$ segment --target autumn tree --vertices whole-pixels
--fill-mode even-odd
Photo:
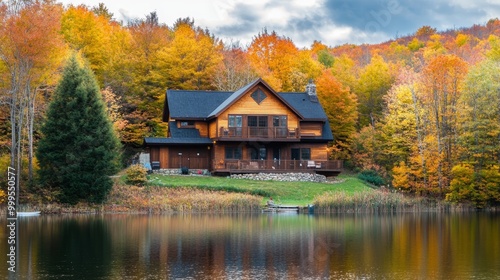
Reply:
[[[126,91],[122,95],[114,86],[113,90],[118,96],[122,96],[123,106],[123,115],[124,119],[127,123],[120,135],[122,142],[126,144],[131,149],[130,153],[134,153],[133,147],[141,147],[144,136],[159,136],[165,134],[166,128],[161,119],[162,105],[163,105],[165,85],[158,83],[158,78],[154,72],[157,59],[158,52],[169,43],[171,31],[166,25],[160,23],[156,12],[152,12],[143,19],[136,20],[130,23],[127,29],[130,34],[131,38],[130,48],[128,52],[124,69],[129,69],[129,73],[124,73],[124,76],[128,77],[124,84]]]
[[[28,141],[28,176],[31,181],[33,170],[34,137],[37,97],[41,88],[45,88],[52,83],[55,76],[55,71],[60,63],[63,50],[62,42],[59,34],[60,18],[62,7],[52,1],[22,1],[16,2],[0,3],[0,15],[2,22],[0,26],[0,54],[2,74],[2,83],[1,102],[8,104],[10,113],[11,157],[11,165],[15,167],[18,173],[18,179],[22,169],[21,158],[23,151],[22,140],[26,137]]]
[[[249,60],[256,72],[277,91],[293,91],[294,89],[290,78],[296,67],[296,61],[299,51],[290,38],[280,36],[274,31],[270,33],[265,29],[263,32],[254,37],[248,49]]]
[[[359,106],[359,119],[358,126],[361,127],[368,125],[374,126],[376,122],[380,119],[383,109],[383,97],[389,90],[394,80],[389,70],[389,66],[383,59],[381,56],[376,55],[372,58],[370,63],[362,71],[358,81],[358,85],[355,89],[358,98]]]
[[[225,46],[222,52],[223,59],[218,65],[213,77],[213,84],[216,89],[223,91],[236,91],[253,80],[258,76],[252,68],[249,62],[247,53],[237,44],[230,44]]]
[[[179,89],[208,89],[212,88],[212,78],[222,58],[221,52],[223,46],[221,42],[207,31],[195,26],[191,23],[180,22],[174,28],[172,41],[158,52],[157,57],[157,62],[155,66],[155,79],[164,91],[166,88]]]
[[[356,130],[355,128],[357,117],[357,103],[356,96],[347,89],[335,78],[330,70],[325,70],[320,77],[316,80],[318,98],[327,114],[331,129],[334,135],[333,152],[332,156],[341,159],[349,159],[350,157],[352,141],[353,136]]]
[[[490,60],[486,60],[471,69],[466,78],[463,94],[459,97],[458,128],[458,164],[452,168],[451,193],[446,197],[450,200],[470,200],[479,206],[483,206],[500,202],[500,73],[500,63]]]
[[[117,169],[119,153],[119,143],[105,110],[105,106],[95,78],[89,69],[78,64],[75,56],[72,56],[65,68],[62,79],[57,87],[54,97],[47,113],[47,119],[42,128],[43,137],[40,141],[36,156],[41,164],[39,174],[41,183],[47,188],[61,190],[60,202],[75,204],[82,200],[97,203],[104,201],[113,184],[110,177]]]
[[[457,106],[458,100],[461,94],[461,84],[467,72],[468,67],[466,62],[459,58],[453,55],[441,55],[432,60],[425,68],[423,74],[423,101],[425,105],[429,107],[429,117],[433,124],[433,130],[435,138],[439,161],[438,168],[438,184],[441,192],[448,186],[450,173],[454,158],[457,138]]]

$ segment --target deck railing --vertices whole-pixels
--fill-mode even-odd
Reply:
[[[259,138],[282,139],[299,139],[299,128],[275,127],[248,127],[221,127],[219,133],[219,138],[235,138],[239,139],[252,138]]]
[[[301,170],[305,171],[324,170],[341,170],[343,166],[343,161],[339,160],[214,160],[213,164],[215,171],[219,170],[234,171],[262,171],[268,172],[277,171],[281,172],[286,171],[296,172]]]

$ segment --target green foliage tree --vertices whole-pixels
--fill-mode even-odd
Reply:
[[[362,72],[359,79],[358,84],[355,90],[358,97],[359,105],[359,127],[363,127],[367,125],[372,125],[373,127],[380,118],[383,110],[383,97],[389,90],[394,80],[389,71],[389,67],[382,57],[377,55],[372,58],[370,64],[368,64]]]
[[[104,201],[112,186],[112,180],[108,177],[117,171],[119,159],[119,143],[105,110],[105,106],[94,76],[88,68],[80,66],[75,56],[72,56],[65,68],[62,79],[58,85],[47,113],[47,118],[42,127],[43,136],[39,143],[37,154],[40,166],[39,175],[41,183],[46,187],[61,190],[60,202],[74,204],[82,200],[97,203]]]
[[[452,201],[468,200],[480,207],[490,204],[500,204],[500,81],[500,66],[498,62],[488,59],[473,67],[465,79],[464,91],[459,100],[459,117],[458,156],[459,160],[452,170],[452,179],[449,193],[446,198]]]

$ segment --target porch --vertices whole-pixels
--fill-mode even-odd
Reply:
[[[253,173],[282,173],[293,172],[316,173],[328,176],[338,175],[343,167],[343,161],[339,160],[218,160],[213,162],[213,173],[218,174],[230,174]]]

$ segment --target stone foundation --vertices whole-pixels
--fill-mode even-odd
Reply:
[[[180,168],[176,168],[174,169],[165,169],[153,170],[154,175],[155,174],[170,175],[181,175],[181,170]],[[210,173],[208,170],[204,169],[189,169],[189,175],[210,175]]]
[[[326,182],[326,177],[323,175],[308,173],[259,173],[257,174],[234,174],[230,176],[230,178],[239,179],[259,180],[263,181],[267,181],[271,180],[273,181],[290,182],[298,181],[309,182],[316,182],[321,183]]]

